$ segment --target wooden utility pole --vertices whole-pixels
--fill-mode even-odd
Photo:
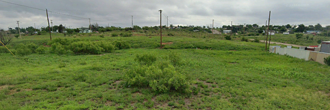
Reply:
[[[267,25],[267,21],[266,19],[265,28],[265,51],[267,51],[267,44],[268,38]]]
[[[270,47],[270,41],[271,41],[271,34],[269,30],[269,26],[270,26],[270,17],[271,17],[271,11],[269,11],[269,19],[268,19],[268,33],[269,33],[268,35],[269,35],[269,43],[268,43]],[[270,34],[270,35],[269,34]],[[267,42],[267,41],[266,42]]]
[[[231,22],[231,29],[230,36],[232,36],[233,31],[232,20]]]
[[[51,19],[51,21],[52,33],[54,31],[53,28],[53,23]]]
[[[48,24],[50,36],[50,40],[52,40],[51,32],[49,20],[48,14],[48,10],[46,8],[46,12]]]
[[[134,29],[133,19],[133,15],[131,16],[132,18],[132,29]]]
[[[214,18],[212,21],[212,29],[214,29]]]
[[[158,10],[160,11],[160,47],[162,50],[163,45],[162,47],[162,10]]]
[[[168,15],[167,17],[167,29],[168,27]]]
[[[89,28],[91,32],[91,27],[92,27],[91,23],[91,19],[89,17]]]
[[[18,26],[18,30],[19,38],[21,38],[20,30],[19,21],[17,21]]]

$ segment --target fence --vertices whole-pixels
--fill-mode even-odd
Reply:
[[[307,61],[308,60],[316,61],[317,62],[322,64],[326,64],[324,62],[324,58],[329,57],[330,55],[330,53],[327,53],[315,51],[311,51],[299,49],[287,48],[281,48],[277,46],[271,46],[270,48],[270,52],[272,53],[276,53],[282,55],[287,55],[297,58],[303,59]]]

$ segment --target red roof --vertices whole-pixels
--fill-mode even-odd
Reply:
[[[318,47],[318,45],[311,45],[313,46],[308,46],[311,47]]]

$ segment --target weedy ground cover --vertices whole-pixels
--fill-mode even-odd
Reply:
[[[101,54],[57,54],[50,52],[51,46],[45,37],[40,38],[35,36],[15,40],[10,46],[13,51],[19,43],[26,44],[33,41],[39,49],[40,44],[47,48],[44,54],[33,53],[26,55],[13,57],[8,53],[0,53],[0,108],[5,110],[14,109],[129,109],[253,109],[330,109],[330,85],[330,70],[328,66],[314,62],[263,52],[263,43],[232,41],[210,38],[197,38],[177,36],[165,37],[163,42],[174,42],[170,45],[165,45],[164,49],[158,49],[158,37],[135,36],[131,37],[113,37],[104,33],[104,39],[97,35],[89,36],[78,36],[64,37],[69,40],[76,39],[92,42],[128,42],[130,49],[119,49],[109,52],[101,52]],[[171,84],[181,84],[184,89],[178,92],[175,86],[167,86]],[[165,79],[178,78],[169,83],[153,75],[159,75]],[[132,68],[143,67],[147,72],[139,73]],[[141,86],[137,86],[133,79],[139,79],[141,75]],[[156,82],[145,80],[143,78],[155,80]],[[155,83],[158,81],[163,83]]]

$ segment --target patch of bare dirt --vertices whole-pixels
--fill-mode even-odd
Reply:
[[[167,43],[162,43],[162,45],[170,45],[174,43],[172,42],[165,42]]]
[[[1,90],[11,87],[15,87],[12,85],[3,85],[1,86],[0,87],[0,92]]]

